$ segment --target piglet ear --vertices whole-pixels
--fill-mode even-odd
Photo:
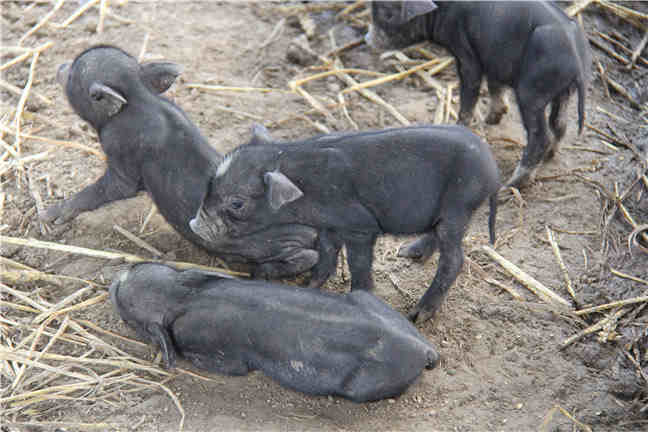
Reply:
[[[212,280],[229,279],[234,279],[234,277],[224,273],[208,271],[204,271],[196,269],[188,269],[177,274],[175,280],[178,285],[194,288],[200,288],[207,282]]]
[[[426,14],[433,11],[437,9],[437,5],[433,1],[429,0],[422,1],[411,1],[403,2],[402,11],[402,22],[406,22],[411,20],[416,17]]]
[[[182,72],[183,68],[182,66],[174,63],[166,62],[151,62],[141,65],[140,77],[151,89],[159,94],[163,93],[168,90]]]
[[[57,71],[57,82],[65,88],[67,85],[68,78],[71,64],[71,62],[68,62],[61,65],[60,65]]]
[[[264,182],[268,187],[267,192],[267,196],[270,206],[273,210],[277,210],[284,205],[294,201],[303,196],[303,192],[287,177],[278,171],[264,173]]]
[[[100,104],[102,110],[107,117],[111,117],[121,111],[122,107],[128,103],[126,99],[118,92],[114,89],[104,84],[97,82],[93,82],[89,89],[89,96],[95,101]]]
[[[264,145],[273,142],[273,140],[269,132],[266,127],[258,123],[254,123],[251,129],[252,133],[252,138],[248,145]]]

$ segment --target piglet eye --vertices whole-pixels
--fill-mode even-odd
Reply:
[[[230,208],[234,210],[240,210],[242,207],[243,209],[244,204],[243,200],[239,199],[235,199],[230,202]]]

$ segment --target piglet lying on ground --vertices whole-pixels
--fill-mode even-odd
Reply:
[[[208,143],[197,128],[179,107],[159,95],[171,86],[180,72],[179,67],[171,63],[155,62],[140,65],[134,58],[118,48],[109,46],[96,46],[83,52],[73,62],[60,66],[57,78],[64,87],[69,102],[78,115],[96,129],[108,162],[107,170],[98,180],[69,199],[49,207],[42,217],[45,221],[61,224],[86,211],[93,210],[110,202],[133,197],[140,191],[147,191],[162,215],[173,228],[187,239],[232,261],[241,261],[259,264],[254,270],[255,276],[272,278],[296,274],[309,270],[316,262],[319,254],[313,249],[317,234],[313,228],[296,225],[277,226],[239,238],[222,237],[215,241],[206,241],[191,230],[188,224],[197,211],[205,193],[210,173],[222,158]]]
[[[433,315],[460,271],[463,262],[462,239],[475,210],[490,196],[490,236],[493,243],[496,208],[496,193],[500,186],[498,170],[488,145],[463,126],[429,126],[356,133],[324,135],[298,142],[275,143],[270,139],[253,141],[229,153],[214,171],[201,207],[190,225],[197,234],[210,241],[217,241],[224,236],[240,237],[263,228],[289,223],[299,223],[319,229],[319,260],[312,272],[311,287],[320,287],[335,270],[339,249],[346,244],[353,289],[372,289],[371,269],[376,236],[383,233],[396,234],[427,233],[421,239],[403,250],[402,255],[427,258],[438,248],[440,252],[439,266],[432,284],[409,316],[414,320],[426,320]]]
[[[572,91],[576,88],[578,96],[579,134],[583,127],[585,96],[591,64],[591,56],[587,40],[580,26],[572,20],[553,2],[531,1],[516,2],[500,1],[376,1],[372,2],[373,25],[366,37],[368,44],[380,49],[401,48],[420,41],[431,40],[445,47],[456,57],[460,84],[460,105],[459,122],[466,125],[471,121],[474,108],[477,101],[483,76],[487,76],[492,108],[485,122],[497,124],[507,109],[502,97],[503,86],[509,86],[514,89],[528,141],[520,162],[508,183],[512,186],[521,186],[531,179],[539,164],[555,155],[558,141],[565,135],[565,106]],[[546,108],[551,103],[549,122],[554,138],[551,143],[547,131]]]
[[[433,369],[438,362],[439,356],[434,347],[399,313],[368,292],[360,291],[347,294],[336,294],[260,281],[242,280],[196,270],[177,271],[161,264],[137,264],[117,278],[110,287],[111,300],[119,315],[143,337],[158,345],[162,352],[165,367],[174,367],[176,354],[186,358],[199,368],[228,375],[244,375],[255,370],[260,370],[286,387],[314,395],[339,395],[357,402],[371,401],[399,395],[420,375],[423,368]]]

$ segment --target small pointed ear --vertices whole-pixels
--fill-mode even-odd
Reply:
[[[302,196],[303,196],[303,192],[287,177],[278,171],[264,173],[264,183],[268,186],[267,197],[271,208],[276,211],[284,205],[296,200]]]
[[[57,72],[57,82],[62,86],[65,88],[67,84],[70,69],[71,63],[72,62],[66,62],[68,63],[61,64],[58,69]]]
[[[205,271],[194,269],[190,269],[181,272],[176,275],[176,284],[193,288],[200,288],[205,283],[211,280],[226,279],[234,279],[234,277],[225,273]]]
[[[110,87],[98,82],[93,82],[89,89],[89,95],[94,101],[101,102],[104,106],[107,116],[110,117],[121,111],[122,107],[128,103],[126,99],[118,92]]]
[[[251,140],[247,145],[262,145],[271,143],[273,140],[269,132],[266,127],[258,123],[254,123],[251,128],[252,136]]]
[[[174,63],[166,62],[149,62],[151,63],[142,64],[140,74],[142,80],[156,92],[159,94],[163,93],[168,90],[182,72],[183,68],[182,66]]]
[[[402,22],[407,22],[418,16],[424,15],[437,9],[437,5],[433,1],[429,0],[422,1],[413,1],[403,2],[402,11]]]

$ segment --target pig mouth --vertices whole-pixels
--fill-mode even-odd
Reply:
[[[227,232],[227,227],[219,216],[211,217],[208,222],[201,207],[196,217],[189,221],[189,225],[192,231],[197,235],[203,239],[210,242],[217,242],[225,236]]]

